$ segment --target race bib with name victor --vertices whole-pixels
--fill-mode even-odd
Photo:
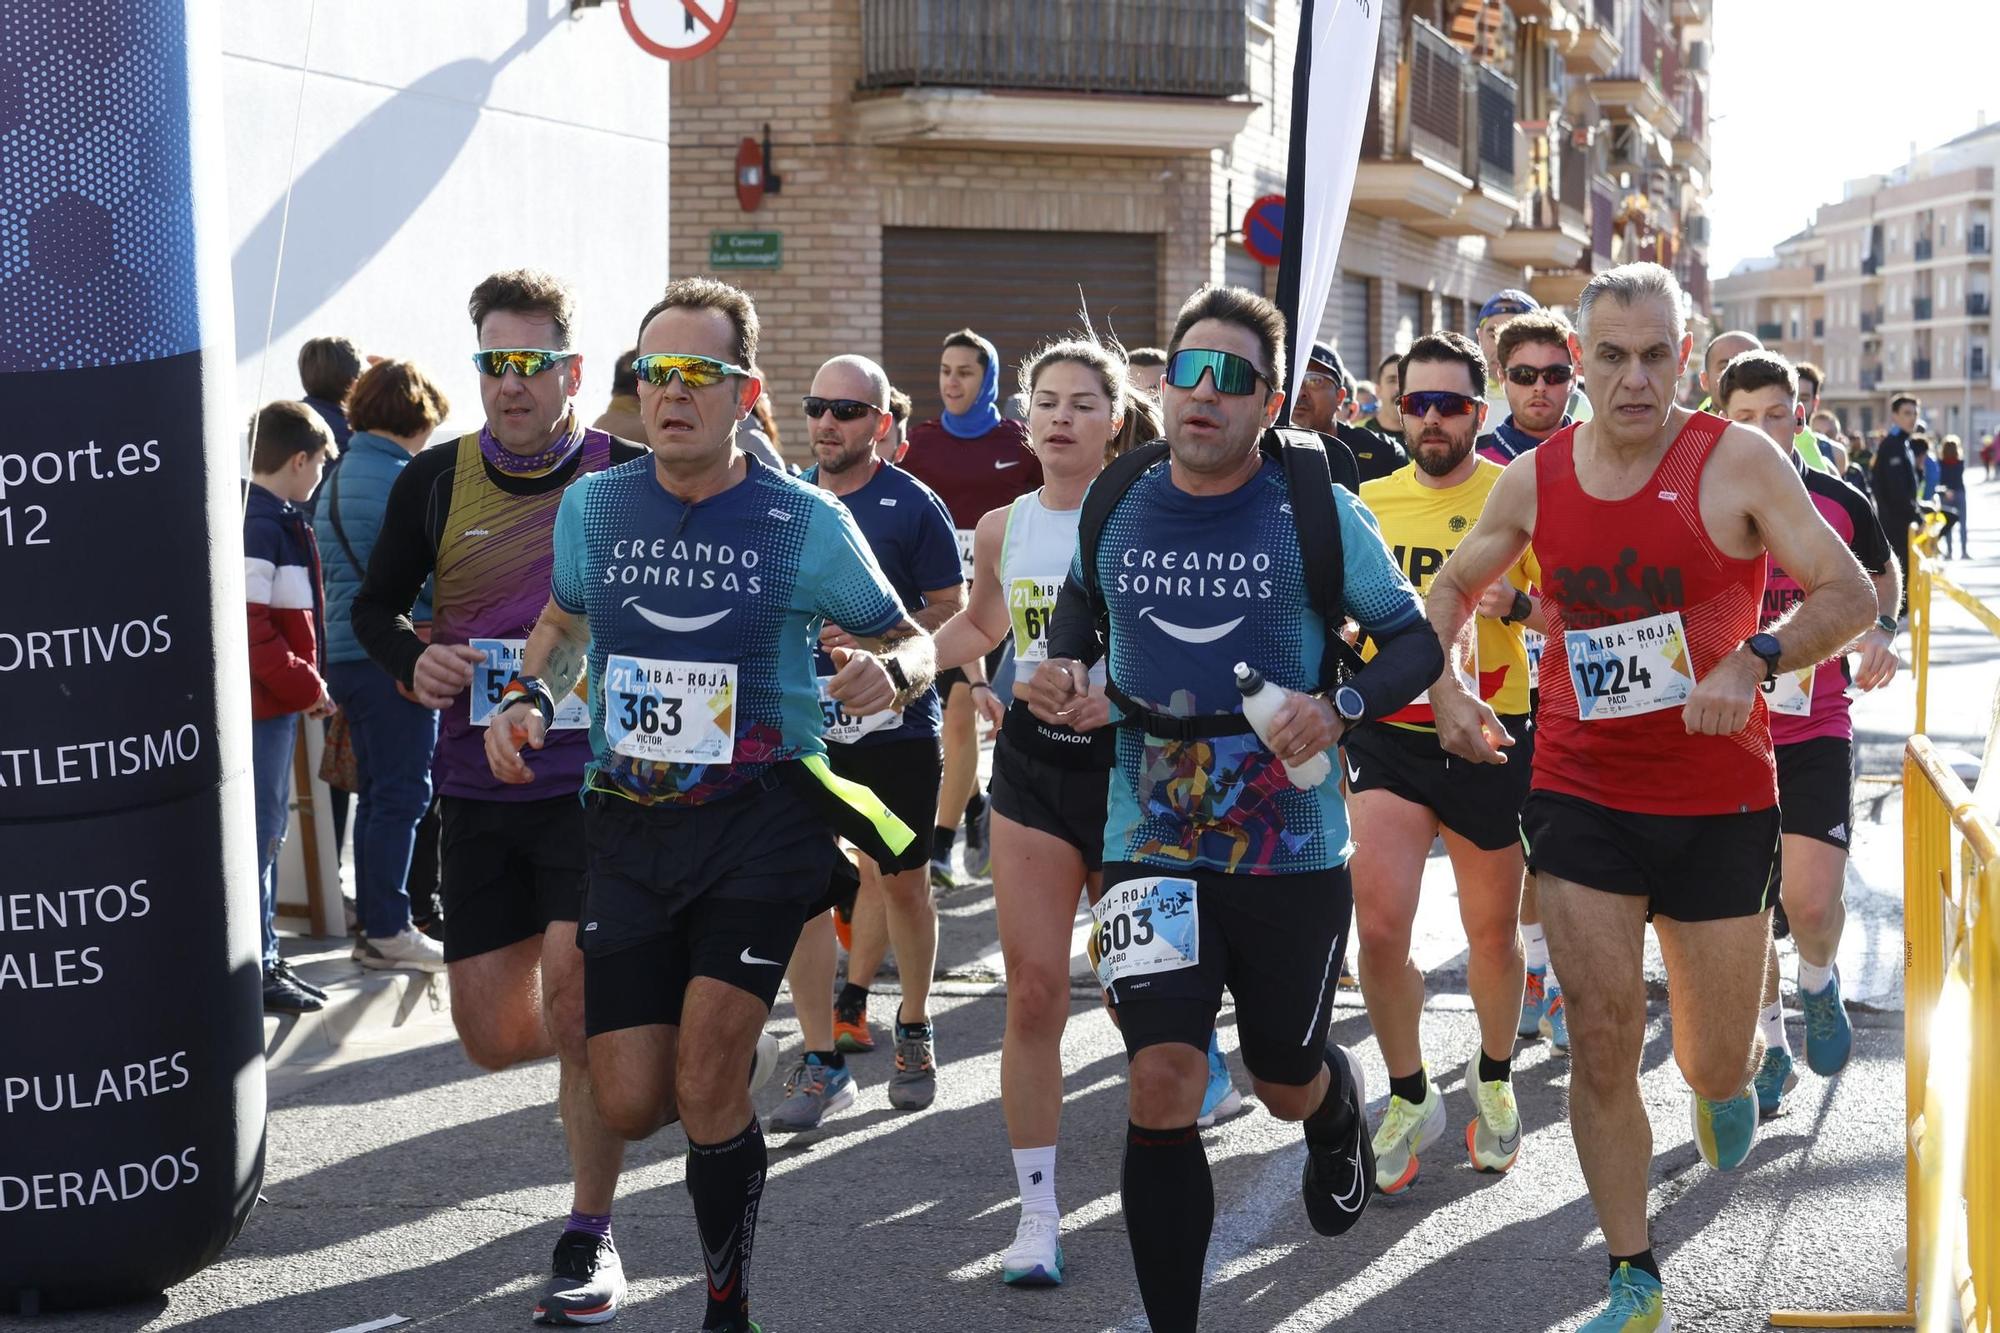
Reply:
[[[1695,685],[1680,612],[1671,612],[1597,629],[1566,630],[1564,636],[1568,667],[1575,689],[1579,719],[1591,722],[1646,714],[1684,705]]]
[[[1135,879],[1111,886],[1092,908],[1095,925],[1092,951],[1100,984],[1109,990],[1115,982],[1192,967],[1199,962],[1198,904],[1194,880],[1157,875]]]
[[[615,753],[650,762],[686,764],[726,764],[732,761],[737,664],[684,662],[611,655],[606,662],[604,730],[608,741]]]
[[[488,726],[507,683],[519,674],[525,646],[525,639],[472,639],[468,646],[486,655],[484,663],[476,669],[474,686],[469,692],[469,723],[476,727]],[[578,688],[558,701],[551,730],[587,729],[590,724],[588,702],[580,681]]]

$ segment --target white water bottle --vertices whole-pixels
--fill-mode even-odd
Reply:
[[[1267,729],[1290,692],[1280,686],[1268,684],[1257,670],[1240,661],[1234,668],[1235,682],[1243,698],[1243,711],[1260,740],[1269,745]],[[1285,763],[1284,767],[1293,786],[1302,789],[1311,789],[1323,783],[1331,774],[1331,762],[1323,751],[1300,764]]]

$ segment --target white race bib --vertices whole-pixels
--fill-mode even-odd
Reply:
[[[898,725],[903,721],[901,710],[884,710],[857,718],[849,715],[842,704],[829,695],[830,676],[819,676],[816,680],[818,695],[824,726],[824,737],[829,743],[850,744],[873,732]]]
[[[485,655],[485,662],[476,669],[474,686],[469,692],[469,722],[474,727],[488,726],[507,683],[519,674],[525,646],[524,639],[472,639],[469,646]],[[587,729],[590,723],[588,704],[584,696],[574,691],[558,700],[552,729]]]
[[[1541,664],[1547,638],[1543,634],[1530,630],[1524,630],[1524,644],[1527,656],[1527,682],[1530,690],[1538,690]]]
[[[606,662],[604,730],[611,747],[618,754],[650,762],[692,764],[726,764],[732,761],[737,664],[671,661],[611,655]]]
[[[1094,919],[1096,970],[1101,985],[1108,989],[1117,981],[1187,968],[1198,964],[1199,943],[1198,910],[1195,882],[1191,879],[1162,876],[1130,880],[1110,887],[1092,909]]]
[[[974,549],[976,533],[974,529],[956,529],[955,533],[964,579],[970,581],[974,575]]]
[[[1642,715],[1684,705],[1695,684],[1680,612],[1672,612],[1598,629],[1565,631],[1565,647],[1580,720],[1593,721]]]
[[[1799,717],[1807,717],[1811,715],[1813,684],[1817,667],[1809,667],[1801,670],[1780,672],[1773,680],[1763,685],[1767,709],[1772,712]]]
[[[1017,662],[1038,664],[1048,659],[1048,635],[1053,613],[1064,580],[1049,580],[1021,577],[1011,580],[1008,591],[1008,608],[1013,630]]]

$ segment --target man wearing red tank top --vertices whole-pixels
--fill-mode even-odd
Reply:
[[[1653,1333],[1673,1327],[1649,1244],[1646,1202],[1652,1135],[1638,1081],[1647,1012],[1643,974],[1645,923],[1652,920],[1667,968],[1676,1060],[1690,1087],[1694,1135],[1703,1157],[1722,1170],[1742,1164],[1759,1122],[1751,1081],[1763,1057],[1758,1022],[1780,833],[1772,744],[1762,685],[1781,671],[1805,669],[1839,652],[1875,619],[1875,594],[1851,552],[1818,514],[1796,470],[1762,433],[1675,406],[1673,392],[1691,351],[1682,290],[1666,268],[1636,263],[1595,276],[1580,296],[1573,352],[1594,410],[1593,420],[1561,431],[1504,471],[1476,524],[1431,585],[1428,613],[1443,642],[1454,641],[1486,589],[1532,544],[1544,574],[1539,598],[1548,623],[1531,791],[1522,816],[1554,967],[1564,980],[1572,1056],[1571,1123],[1579,1158],[1610,1252],[1610,1302],[1585,1333]],[[1431,690],[1441,744],[1475,762],[1506,763],[1510,738],[1495,714],[1447,673]],[[1759,633],[1767,555],[1788,570],[1805,594],[1793,609]]]

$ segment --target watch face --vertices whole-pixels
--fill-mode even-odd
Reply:
[[[1335,692],[1333,700],[1337,712],[1344,718],[1351,721],[1360,718],[1365,710],[1365,702],[1356,690],[1351,686],[1344,686]]]

